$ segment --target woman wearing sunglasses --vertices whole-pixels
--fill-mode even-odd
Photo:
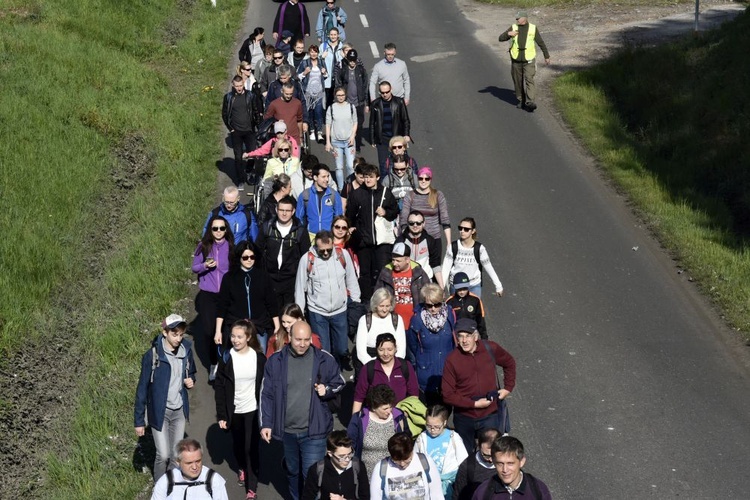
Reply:
[[[440,392],[442,380],[443,366],[448,355],[455,347],[454,331],[456,319],[453,310],[445,304],[443,289],[434,282],[423,287],[420,293],[422,302],[416,308],[406,335],[408,350],[408,356],[415,368],[423,402],[428,405],[442,402]]]
[[[418,173],[418,165],[415,159],[408,154],[408,141],[402,136],[394,136],[389,141],[389,154],[385,164],[385,172],[390,173],[394,164],[394,160],[396,156],[403,156],[405,162],[412,170],[412,177]]]
[[[486,270],[495,287],[495,295],[502,297],[503,293],[503,286],[490,260],[486,247],[476,240],[476,221],[471,217],[466,217],[458,224],[459,238],[448,246],[442,265],[442,272],[450,287],[451,294],[455,293],[453,282],[457,273],[465,273],[469,278],[469,292],[481,298],[482,270]]]
[[[198,275],[199,292],[196,301],[196,308],[201,324],[202,330],[209,339],[207,345],[209,346],[210,374],[215,374],[218,361],[218,357],[216,349],[211,348],[211,340],[216,328],[216,323],[219,292],[223,278],[230,268],[230,257],[234,249],[234,239],[233,234],[227,221],[224,217],[216,215],[210,218],[205,232],[195,251],[191,270]]]
[[[276,175],[283,174],[290,176],[300,168],[300,160],[292,155],[293,145],[289,140],[281,138],[275,142],[272,152],[272,158],[267,161],[265,173],[263,177],[264,181],[271,179]]]
[[[214,343],[222,349],[228,346],[232,324],[241,319],[249,319],[256,326],[258,341],[261,347],[261,352],[266,352],[269,335],[276,331],[280,328],[279,311],[276,295],[273,291],[269,277],[261,266],[256,266],[256,248],[253,243],[245,241],[237,246],[234,253],[235,259],[229,272],[224,276],[219,294],[218,312],[214,337]]]
[[[242,78],[244,86],[247,91],[252,91],[255,84],[260,96],[260,88],[253,74],[252,69],[249,62],[243,60],[236,68],[236,74]]]
[[[443,233],[447,242],[451,241],[451,232],[447,201],[443,193],[432,186],[433,173],[430,167],[426,166],[419,169],[417,177],[417,185],[413,192],[404,198],[404,202],[400,215],[399,225],[405,232],[409,213],[415,209],[423,214],[425,222],[424,230],[431,236],[440,241]]]

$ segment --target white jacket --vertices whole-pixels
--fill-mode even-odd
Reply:
[[[439,474],[443,475],[448,474],[458,470],[460,464],[468,457],[468,453],[459,434],[451,429],[444,429],[444,432],[451,432],[450,444],[443,463],[443,467]],[[423,431],[416,440],[414,449],[427,455],[427,441],[428,437],[426,433],[428,431]]]

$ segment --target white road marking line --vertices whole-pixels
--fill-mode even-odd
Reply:
[[[365,15],[364,14],[360,14],[359,16],[361,21],[364,28],[369,28],[369,24]]]
[[[374,41],[369,41],[369,44],[373,57],[377,59],[379,56],[379,52],[377,46]]]
[[[446,52],[441,52],[430,54],[423,55],[419,56],[414,56],[410,58],[411,61],[419,63],[431,61],[445,58],[457,55],[459,53],[455,51],[450,51]]]

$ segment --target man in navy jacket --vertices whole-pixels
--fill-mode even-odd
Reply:
[[[274,439],[283,442],[286,468],[288,476],[290,495],[293,500],[299,500],[301,486],[311,466],[318,461],[323,459],[326,453],[326,436],[333,428],[333,418],[326,402],[334,398],[345,387],[345,381],[340,374],[338,365],[332,355],[311,345],[312,332],[309,324],[301,320],[292,326],[290,343],[266,362],[261,390],[260,419],[261,436],[267,443]]]

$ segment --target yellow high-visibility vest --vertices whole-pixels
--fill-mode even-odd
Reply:
[[[529,27],[526,40],[524,45],[525,49],[525,60],[528,61],[535,59],[536,55],[535,41],[536,27],[534,24],[529,23]],[[518,59],[520,51],[519,48],[519,34],[511,39],[510,55],[514,60]],[[516,23],[512,25],[512,30],[517,31],[519,27]]]

